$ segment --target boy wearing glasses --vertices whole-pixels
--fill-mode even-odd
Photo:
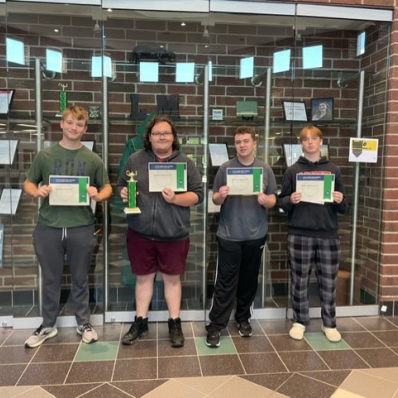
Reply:
[[[169,313],[168,323],[170,343],[171,347],[182,347],[184,343],[184,337],[181,326],[180,312],[181,294],[181,281],[180,277],[183,272],[189,248],[190,206],[201,203],[204,195],[201,177],[194,163],[179,151],[180,146],[177,136],[177,132],[171,120],[166,115],[157,115],[147,125],[144,140],[144,149],[131,155],[125,165],[117,182],[117,191],[125,203],[128,197],[127,186],[127,173],[132,172],[136,174],[137,206],[142,213],[127,215],[128,228],[126,236],[127,250],[132,271],[136,276],[135,294],[136,306],[136,312],[135,319],[129,330],[122,339],[122,344],[129,345],[133,344],[137,339],[146,335],[148,331],[148,312],[153,293],[154,279],[157,272],[161,273],[164,285],[164,294]],[[161,192],[150,192],[148,166],[149,162],[166,162],[185,163],[187,168],[187,190],[183,192],[174,192],[172,188],[164,187]]]

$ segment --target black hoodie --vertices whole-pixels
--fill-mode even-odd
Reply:
[[[311,162],[301,155],[295,164],[289,167],[284,174],[281,193],[278,195],[277,204],[282,210],[288,214],[288,230],[289,234],[301,235],[324,238],[338,239],[338,213],[343,214],[348,210],[348,203],[345,197],[345,193],[342,181],[340,169],[324,157],[316,162]],[[335,175],[335,184],[334,191],[341,192],[344,196],[343,200],[339,205],[335,202],[320,204],[305,202],[294,204],[290,203],[290,195],[296,191],[296,176],[298,173],[311,172],[318,172],[320,171],[330,172]]]

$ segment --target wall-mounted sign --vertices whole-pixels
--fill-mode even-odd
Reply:
[[[359,138],[350,138],[349,155],[349,162],[362,162],[377,163],[378,139]]]

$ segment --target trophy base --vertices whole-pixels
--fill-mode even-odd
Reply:
[[[138,207],[134,208],[126,208],[128,207],[124,208],[124,213],[127,214],[141,214],[141,210]]]

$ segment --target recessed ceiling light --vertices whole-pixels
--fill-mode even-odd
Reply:
[[[107,12],[112,12],[113,11],[110,7],[109,9],[108,7]]]
[[[187,23],[183,22],[182,21],[181,26],[186,26],[186,24]]]
[[[60,32],[59,31],[59,29],[55,28],[54,31],[56,33]]]

